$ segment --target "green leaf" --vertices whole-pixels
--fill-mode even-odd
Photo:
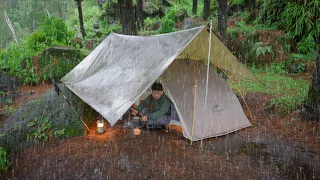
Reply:
[[[27,126],[30,127],[34,126],[35,125],[35,121],[31,121],[29,122],[28,122]]]
[[[55,131],[54,133],[55,137],[62,137],[60,136],[64,135],[65,131],[65,128],[63,128],[63,129]]]

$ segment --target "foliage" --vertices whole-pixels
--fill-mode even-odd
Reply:
[[[4,115],[8,117],[12,115],[17,109],[13,104],[13,100],[10,98],[9,97],[6,101],[6,105],[5,105],[2,107],[0,109],[4,114]]]
[[[307,55],[302,54],[298,54],[292,53],[291,56],[292,60],[296,60],[311,61],[316,60],[317,54],[317,53],[315,50],[313,53],[305,54]]]
[[[255,31],[255,28],[252,26],[246,25],[244,21],[241,21],[236,23],[238,29],[243,33],[251,33]]]
[[[165,18],[161,20],[160,27],[158,31],[159,34],[167,33],[172,32],[176,31],[175,30],[174,25],[175,24],[174,21],[168,18]]]
[[[160,27],[158,31],[159,34],[167,33],[172,32],[176,31],[175,30],[175,23],[177,20],[177,10],[173,8],[170,8],[168,12],[166,14],[161,20],[160,23]]]
[[[303,35],[314,37],[314,36],[319,37],[320,33],[320,25],[318,24],[313,24],[315,23],[314,18],[317,18],[319,21],[320,15],[320,11],[319,13],[320,5],[320,1],[318,0],[313,0],[309,1],[302,4],[295,2],[288,2],[286,6],[284,11],[281,16],[280,22],[282,25],[282,27],[294,37],[298,36]]]
[[[0,109],[2,111],[3,111],[5,116],[9,117],[18,109],[14,106],[12,105],[8,106],[10,105],[6,105],[1,108]]]
[[[32,57],[36,56],[45,49],[50,46],[63,45],[68,45],[71,43],[71,39],[73,35],[68,29],[64,21],[64,20],[53,17],[51,18],[43,18],[42,22],[37,30],[31,34],[23,41],[19,45],[12,43],[5,49],[0,51],[0,63],[1,67],[9,69],[9,74],[16,76],[21,79],[24,83],[37,84],[38,80],[36,73],[36,68],[32,66]]]
[[[48,141],[50,137],[54,136],[53,135],[56,137],[60,137],[65,134],[64,133],[65,129],[58,130],[54,131],[51,129],[52,123],[46,115],[42,121],[38,118],[35,119],[29,122],[27,126],[29,127],[33,127],[34,129],[29,132],[29,137],[33,139],[34,139],[35,142],[38,143],[42,141]]]
[[[260,21],[270,25],[275,24],[273,23],[278,23],[280,27],[292,37],[294,38],[307,37],[309,36],[314,37],[319,37],[320,33],[320,23],[314,24],[316,20],[320,19],[320,11],[319,13],[320,5],[320,0],[300,1],[298,2],[294,0],[283,1],[281,0],[264,0],[262,6],[260,13]]]
[[[245,0],[229,0],[230,4],[242,4],[244,1]]]
[[[272,46],[267,46],[263,44],[265,43],[259,42],[258,42],[254,44],[252,52],[253,51],[254,53],[254,51],[256,52],[256,56],[265,55],[265,53],[273,53]]]
[[[64,136],[68,137],[72,137],[81,135],[83,132],[81,130],[74,128],[69,128],[67,127],[64,132]]]
[[[295,79],[278,74],[286,74],[286,72],[281,72],[280,67],[284,67],[284,64],[275,64],[270,68],[266,69],[262,69],[252,68],[251,71],[255,73],[255,74],[264,84],[250,80],[241,79],[237,79],[236,84],[239,88],[242,93],[247,93],[249,92],[258,93],[256,92],[270,94],[274,96],[269,105],[271,106],[275,106],[277,112],[283,115],[295,111],[297,106],[298,107],[302,106],[304,100],[307,96],[308,91],[310,83],[306,80],[300,79]],[[232,84],[232,88],[236,88],[233,86]],[[234,77],[235,79],[238,77]]]
[[[258,30],[278,30],[278,24],[275,23],[271,25],[263,24],[261,24],[257,21],[259,20],[254,20],[253,23],[255,29]]]
[[[20,71],[21,73],[20,77],[23,77],[23,83],[26,84],[30,84],[34,85],[38,83],[38,80],[37,75],[35,71],[36,71],[36,67],[33,67],[31,63],[31,60],[27,59],[25,61],[26,67]]]
[[[227,34],[232,38],[230,39],[234,40],[238,37],[240,33],[238,29],[236,28],[227,28]]]
[[[275,63],[276,62],[272,63],[269,67],[266,67],[266,72],[267,72],[272,75],[284,75],[289,73],[285,70],[286,68],[285,69],[286,64],[285,62]]]
[[[100,25],[101,29],[100,27],[100,30],[103,35],[108,35],[113,32],[120,32],[121,28],[122,27],[118,24],[113,24],[109,25]]]
[[[307,54],[314,53],[314,52],[316,48],[316,44],[314,40],[311,36],[307,36],[309,37],[304,38],[297,44],[298,52],[305,55]]]
[[[37,30],[29,36],[26,40],[26,45],[27,45],[29,49],[34,50],[34,52],[39,52],[43,50],[48,46],[59,45],[68,45],[71,43],[71,39],[73,35],[68,29],[64,21],[64,20],[53,17],[51,18],[43,18],[42,22],[40,25],[39,29]]]
[[[251,72],[255,73],[259,73],[273,75],[285,75],[289,73],[287,72],[285,66],[286,68],[286,64],[285,62],[281,62],[279,63],[273,62],[270,66],[266,66],[257,68],[257,67],[254,63],[251,67]]]
[[[93,27],[95,22],[96,23],[97,23],[99,18],[101,14],[98,7],[97,6],[93,6],[89,7],[84,3],[83,13],[84,27],[86,31],[88,37],[86,38],[90,39],[95,38],[97,34]],[[77,19],[77,24],[79,23]],[[80,25],[79,26],[80,28]]]
[[[105,11],[107,4],[108,3],[103,3],[103,11],[100,10],[97,5],[96,1],[83,1],[82,5],[83,15],[84,27],[86,31],[86,39],[91,39],[98,38],[101,36],[106,36],[113,32],[119,32],[121,28],[121,27],[118,23],[108,24],[107,25],[108,20],[106,19],[109,17],[101,18],[101,17],[105,16]],[[78,15],[78,11],[79,10],[75,9],[72,12],[72,16],[70,16],[66,22],[68,26],[73,28],[76,32],[80,32],[80,27]],[[94,29],[94,27],[97,23],[99,25],[99,29]]]
[[[9,106],[12,105],[13,102],[11,98],[8,98],[6,101],[6,102]]]
[[[70,9],[76,8],[76,5],[73,0],[63,0],[65,1],[57,0],[30,0],[26,1],[16,0],[2,0],[0,3],[0,17],[4,17],[3,10],[6,10],[7,14],[11,21],[18,39],[19,43],[24,39],[31,33],[38,28],[41,22],[41,18],[45,16],[48,17],[48,11],[51,17],[58,17],[63,19],[69,16],[70,12]],[[10,41],[13,41],[13,37],[10,30],[7,25],[4,18],[0,18],[0,30],[2,37],[0,44],[0,49],[6,48],[10,43]],[[3,7],[1,5],[3,1]]]
[[[10,164],[7,158],[7,152],[2,148],[4,147],[0,147],[0,174],[5,172],[7,171]]]
[[[249,13],[250,12],[246,11],[241,13],[241,17],[242,21],[247,21],[249,17]]]
[[[144,26],[145,30],[149,31],[153,30],[153,28],[160,20],[160,18],[158,17],[153,18],[147,17],[148,18],[144,19]]]

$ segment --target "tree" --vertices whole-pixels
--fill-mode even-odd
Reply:
[[[223,43],[227,46],[227,16],[228,16],[227,12],[228,0],[218,0],[218,34]]]
[[[193,0],[192,12],[193,14],[197,14],[197,8],[198,0]]]
[[[84,27],[83,18],[82,11],[82,7],[81,2],[84,0],[75,0],[77,3],[78,11],[79,15],[80,29],[83,37],[87,36],[86,35],[86,33]]]
[[[210,0],[204,0],[203,15],[203,19],[206,20],[207,20],[210,15]]]
[[[133,9],[133,5],[132,0],[118,0],[118,4],[120,15],[120,22],[122,26],[122,33],[124,34],[131,35],[135,35],[137,34],[136,21],[136,20]]]
[[[307,117],[311,119],[309,120],[313,120],[319,122],[320,120],[320,37],[318,36],[316,36],[314,37],[317,43],[317,52],[318,54],[316,62],[315,70],[313,76],[312,83],[309,89],[308,96],[305,107],[306,107]]]
[[[137,25],[140,30],[143,26],[143,0],[137,0]]]

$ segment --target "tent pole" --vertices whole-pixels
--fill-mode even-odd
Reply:
[[[193,65],[194,81],[194,99],[193,110],[192,125],[192,131],[191,140],[190,144],[192,145],[194,133],[194,122],[196,114],[196,94],[197,90],[196,77],[196,71],[195,60],[193,60]]]
[[[205,110],[206,113],[207,111],[207,101],[208,87],[209,75],[210,59],[211,44],[212,34],[212,20],[210,20],[210,29],[209,38],[210,36],[209,41],[208,53],[207,68],[207,72],[206,83],[205,100],[204,104]],[[202,124],[201,137],[201,146],[199,147],[203,148],[203,132],[204,118],[207,116],[204,116],[202,120]]]

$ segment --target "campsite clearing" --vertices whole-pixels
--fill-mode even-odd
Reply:
[[[133,135],[132,129],[124,128],[122,122],[118,122],[112,129],[108,128],[105,134],[96,135],[94,127],[86,137],[76,137],[64,140],[54,139],[46,143],[28,149],[10,159],[12,167],[4,176],[4,178],[52,179],[56,178],[69,179],[91,179],[95,178],[110,179],[262,179],[266,178],[281,179],[315,179],[320,178],[319,169],[319,142],[320,128],[318,124],[293,120],[294,113],[285,118],[274,115],[269,115],[264,111],[266,104],[270,99],[269,95],[256,93],[246,95],[245,97],[257,121],[256,125],[225,136],[205,140],[203,150],[199,149],[200,142],[194,142],[191,147],[190,141],[174,133],[161,131],[143,129],[140,136]],[[16,100],[21,102],[27,96],[21,96]],[[294,159],[286,154],[300,155]],[[267,150],[274,147],[274,152]]]

